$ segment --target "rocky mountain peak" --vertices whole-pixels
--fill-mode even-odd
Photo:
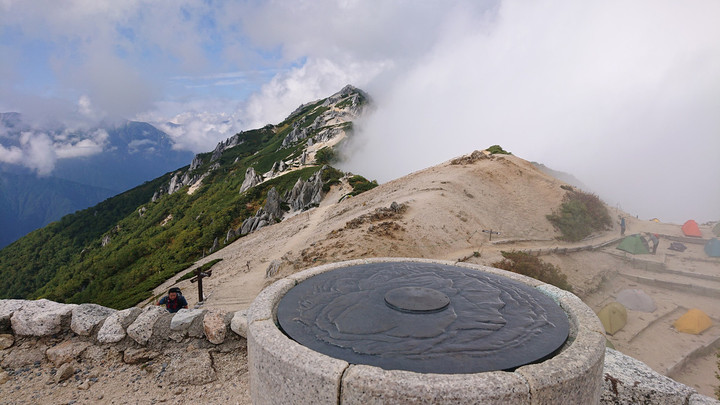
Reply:
[[[281,123],[276,126],[268,125],[258,130],[244,131],[218,143],[211,153],[199,154],[194,157],[189,167],[185,172],[179,171],[174,174],[167,185],[158,190],[153,197],[153,202],[165,194],[171,194],[185,186],[198,186],[211,170],[218,169],[218,160],[231,149],[242,145],[259,132],[278,134],[283,137],[278,150],[272,152],[280,154],[284,151],[293,158],[276,160],[269,170],[251,166],[245,169],[245,178],[239,190],[240,194],[263,182],[281,175],[288,171],[314,164],[314,154],[320,149],[327,146],[332,147],[346,137],[352,129],[352,122],[362,114],[370,99],[365,92],[351,85],[347,85],[340,90],[327,98],[301,105]],[[215,162],[213,166],[203,169],[203,164]],[[203,174],[191,173],[198,170],[207,170]],[[237,157],[233,165],[238,163]],[[293,148],[296,152],[292,153]]]

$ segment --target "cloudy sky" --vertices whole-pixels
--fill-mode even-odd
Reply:
[[[147,0],[0,0],[0,112],[18,111],[37,122],[64,122],[79,127],[101,120],[121,117],[152,122],[172,135],[177,148],[203,152],[238,131],[280,121],[299,104],[332,94],[349,82],[368,91],[376,104],[375,111],[361,122],[345,168],[382,182],[496,143],[519,156],[574,175],[609,203],[641,217],[681,222],[690,217],[700,221],[720,220],[720,29],[720,3],[715,0],[565,1],[447,1],[325,0],[299,1]],[[0,162],[24,162],[39,173],[53,170],[37,161],[48,154],[60,159],[73,157],[79,144],[90,152],[102,147],[103,134],[84,140],[49,139],[47,134],[29,131],[14,146],[0,144]]]

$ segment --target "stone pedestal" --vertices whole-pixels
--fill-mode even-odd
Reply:
[[[597,404],[600,400],[605,343],[602,326],[592,310],[573,294],[530,278],[490,267],[433,260],[398,258],[378,258],[344,262],[311,268],[278,281],[261,292],[248,310],[248,342],[249,368],[252,400],[254,404],[379,404],[383,403],[446,404],[507,404]],[[368,263],[386,263],[390,262],[412,262],[451,265],[478,271],[502,275],[530,286],[553,298],[567,314],[570,326],[569,339],[554,356],[544,361],[519,367],[513,371],[496,371],[467,374],[437,374],[385,369],[361,364],[352,364],[314,351],[288,338],[278,327],[277,306],[282,297],[295,285],[315,275],[336,269]]]

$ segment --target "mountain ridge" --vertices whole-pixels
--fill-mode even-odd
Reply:
[[[312,161],[316,150],[343,137],[352,129],[346,122],[361,110],[366,101],[353,86],[310,106],[301,108],[302,112],[278,124],[239,133],[225,141],[220,142],[214,151],[196,155],[191,163],[107,200],[101,204],[67,216],[56,223],[28,235],[0,252],[0,297],[35,298],[43,297],[62,302],[93,302],[117,308],[130,306],[147,297],[153,287],[194,262],[208,252],[233,240],[244,221],[260,214],[267,195],[275,188],[280,196],[291,195],[294,187],[301,188],[296,194],[302,194],[307,180],[322,168]],[[240,187],[250,166],[263,176],[261,182],[240,193]],[[286,202],[277,202],[284,212],[291,206]],[[331,181],[336,171],[328,171],[326,181]],[[43,261],[39,257],[51,257]]]

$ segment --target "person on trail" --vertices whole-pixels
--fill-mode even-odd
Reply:
[[[188,304],[185,298],[183,297],[180,288],[174,287],[169,290],[168,295],[161,298],[155,305],[165,305],[168,312],[173,313],[177,312],[181,309],[188,309]]]
[[[621,232],[621,236],[624,236],[626,228],[626,224],[625,219],[624,217],[621,217],[620,224]]]
[[[657,248],[659,244],[659,239],[657,234],[650,234],[650,239],[652,242],[653,243],[652,254],[656,254]]]

